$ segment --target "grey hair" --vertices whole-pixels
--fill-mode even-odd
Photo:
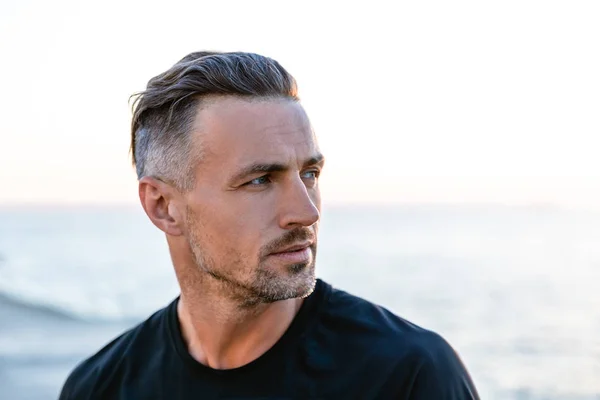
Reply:
[[[193,169],[202,156],[201,146],[193,144],[191,132],[199,107],[210,97],[219,96],[232,96],[244,98],[283,98],[299,101],[295,79],[275,60],[258,54],[238,52],[195,52],[186,56],[166,71],[150,80],[145,91],[134,94],[133,113],[131,129],[131,149],[132,159],[139,180],[145,176],[152,176],[166,181],[183,191],[194,189],[195,179]]]

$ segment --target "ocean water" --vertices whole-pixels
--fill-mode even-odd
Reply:
[[[587,211],[552,208],[481,206],[389,206],[385,207],[326,207],[323,214],[317,261],[318,276],[343,289],[383,305],[403,317],[443,335],[461,355],[484,399],[600,400],[600,214]],[[145,318],[177,296],[177,286],[163,237],[138,207],[68,208],[13,208],[0,210],[0,399],[55,399],[69,371],[80,361],[122,331]]]

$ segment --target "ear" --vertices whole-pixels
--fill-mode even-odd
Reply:
[[[150,219],[154,225],[167,234],[173,236],[179,236],[183,234],[184,221],[182,219],[183,214],[179,212],[177,199],[178,192],[175,188],[168,184],[155,178],[146,176],[139,180],[139,195],[142,206]]]

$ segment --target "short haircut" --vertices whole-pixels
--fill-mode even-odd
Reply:
[[[239,52],[195,52],[186,56],[165,72],[153,78],[148,82],[146,90],[134,95],[133,114],[131,129],[131,150],[133,162],[139,179],[145,176],[152,176],[166,181],[184,191],[192,190],[195,184],[194,167],[201,157],[201,151],[194,149],[191,132],[197,113],[204,100],[216,96],[231,96],[243,98],[282,98],[298,101],[296,80],[277,61],[259,54]]]

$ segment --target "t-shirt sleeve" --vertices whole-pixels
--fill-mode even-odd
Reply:
[[[97,379],[96,375],[88,365],[84,362],[76,367],[70,374],[63,385],[58,400],[82,400],[99,398],[95,395],[94,390]]]
[[[74,375],[76,374],[71,374],[67,379],[62,388],[59,396],[59,400],[63,400],[86,399],[90,396],[83,395],[81,385],[82,387],[82,382],[77,379],[79,378]]]
[[[61,390],[60,393],[58,400],[69,400],[74,399],[76,398],[75,393],[74,383],[71,377],[72,376],[70,376],[63,385]]]
[[[458,355],[450,345],[439,335],[434,334],[423,348],[421,360],[418,364],[408,399],[417,400],[435,399],[440,400],[479,400],[479,396],[471,378],[466,368]]]

